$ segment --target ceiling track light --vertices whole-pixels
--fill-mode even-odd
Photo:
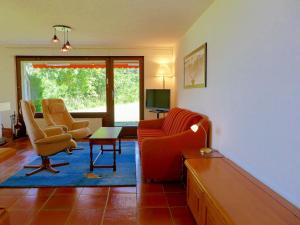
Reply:
[[[70,50],[71,48],[72,50],[72,47],[68,39],[68,32],[69,32],[67,29],[67,40],[65,44],[66,48]]]
[[[66,52],[73,48],[72,47],[70,43],[68,38],[68,34],[72,29],[71,27],[64,25],[55,25],[53,26],[54,30],[54,34],[52,40],[53,43],[58,43],[59,41],[59,40],[57,36],[57,32],[63,32],[63,38],[64,40],[63,45],[61,49],[62,52]]]

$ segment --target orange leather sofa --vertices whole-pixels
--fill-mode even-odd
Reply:
[[[182,165],[181,158],[181,149],[195,149],[195,151],[205,146],[206,141],[204,137],[208,138],[203,129],[200,129],[195,133],[190,129],[191,125],[195,124],[202,120],[202,125],[208,135],[210,124],[206,117],[197,113],[187,110],[179,108],[173,108],[167,115],[166,117],[161,119],[140,121],[138,128],[138,139],[141,158],[142,174],[144,179],[160,181],[165,180],[179,180],[181,176]]]

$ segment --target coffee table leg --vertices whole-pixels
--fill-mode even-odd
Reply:
[[[119,154],[121,154],[121,138],[119,138]]]
[[[92,152],[93,148],[93,146],[90,142],[90,171],[93,171],[93,150]]]
[[[113,171],[116,171],[116,142],[114,142],[113,145]]]

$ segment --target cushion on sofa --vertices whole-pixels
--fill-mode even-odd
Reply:
[[[178,113],[173,122],[171,128],[168,133],[168,135],[171,135],[179,133],[189,129],[194,124],[199,122],[202,117],[197,113],[192,112],[187,110],[182,110],[182,111]]]
[[[165,118],[164,122],[162,126],[162,130],[167,134],[169,133],[172,127],[172,123],[173,124],[176,117],[183,109],[181,109],[176,107],[170,110]]]

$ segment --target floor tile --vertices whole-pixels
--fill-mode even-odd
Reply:
[[[109,187],[86,187],[85,189],[84,187],[81,193],[81,195],[107,195],[109,190]]]
[[[129,193],[133,194],[137,192],[137,187],[135,186],[133,187],[111,187],[110,191],[114,194],[114,193],[118,193],[131,194]]]
[[[138,194],[137,197],[138,207],[144,208],[148,208],[150,207],[155,208],[168,207],[168,204],[167,199],[164,193],[151,193],[147,194]]]
[[[186,206],[186,193],[184,192],[182,193],[166,193],[166,195],[169,207],[182,206]]]
[[[17,196],[26,195],[26,193],[30,190],[27,188],[0,188],[0,196]]]
[[[80,195],[74,206],[74,208],[79,209],[102,209],[105,207],[107,199],[107,196],[102,196],[84,195]]]
[[[80,209],[76,210],[72,210],[68,219],[66,225],[100,225],[101,223],[102,218],[103,214],[103,211],[98,209]]]
[[[141,183],[137,185],[137,193],[151,193],[156,192],[154,193],[160,192],[164,192],[162,184],[158,184],[146,183]]]
[[[188,207],[178,207],[174,208],[171,208],[171,212],[174,223],[174,225],[196,225],[196,223]]]
[[[22,210],[17,210],[15,211],[9,211],[2,215],[0,219],[0,225],[28,225],[35,213],[34,211]]]
[[[54,191],[54,195],[78,195],[82,192],[83,188],[68,187],[66,188],[56,188],[55,193]]]
[[[30,188],[28,192],[25,194],[29,196],[29,195],[32,196],[49,196],[53,194],[55,190],[55,188],[48,188],[44,187],[46,188]]]
[[[139,208],[137,214],[137,224],[142,225],[173,225],[172,223],[172,219],[170,213],[169,208]]]
[[[39,210],[45,204],[49,197],[47,196],[21,196],[10,208],[9,210]]]
[[[163,184],[164,192],[185,192],[185,186],[181,183],[166,183],[168,184]]]
[[[66,222],[70,213],[70,210],[42,210],[38,212],[34,217],[31,224],[29,225],[65,225]]]
[[[113,209],[122,208],[135,208],[137,203],[136,202],[136,194],[111,194],[109,197],[107,208],[111,208],[109,209],[115,208]]]
[[[137,220],[136,209],[134,208],[129,208],[125,209],[107,209],[104,216],[103,225],[137,225]]]
[[[0,206],[6,208],[8,208],[12,206],[17,200],[20,196],[0,196]]]
[[[75,196],[61,195],[63,196],[53,196],[48,200],[43,208],[44,209],[69,209],[73,208],[74,205],[77,199]]]

